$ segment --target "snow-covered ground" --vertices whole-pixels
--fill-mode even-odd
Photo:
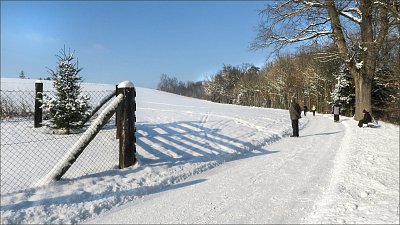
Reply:
[[[108,224],[159,223],[399,223],[399,126],[380,122],[378,128],[357,128],[356,121],[342,116],[340,123],[334,123],[331,115],[309,114],[300,120],[300,138],[290,138],[291,126],[287,110],[270,109],[218,104],[143,88],[137,87],[137,150],[138,164],[122,170],[113,169],[75,179],[64,180],[47,186],[33,188],[26,191],[1,195],[1,224],[30,223],[104,223]],[[18,79],[1,79],[1,89],[24,86],[12,84]],[[115,85],[99,85],[100,89],[115,89]],[[96,83],[89,87],[96,89]]]

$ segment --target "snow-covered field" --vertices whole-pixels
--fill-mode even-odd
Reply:
[[[358,128],[351,118],[341,117],[341,123],[334,123],[331,115],[304,116],[300,121],[300,138],[290,138],[291,126],[287,110],[270,109],[219,104],[175,95],[145,88],[136,87],[137,97],[137,150],[138,164],[122,170],[112,169],[78,178],[61,181],[47,186],[34,188],[21,192],[1,195],[1,224],[32,223],[36,224],[49,223],[117,223],[280,223],[399,223],[399,126],[383,123],[378,128]],[[24,86],[19,79],[1,79],[1,89],[20,89]],[[115,85],[89,84],[87,88],[115,90]],[[33,87],[33,80],[26,80],[27,88]]]

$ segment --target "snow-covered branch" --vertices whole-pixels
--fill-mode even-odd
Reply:
[[[354,22],[358,24],[360,24],[362,20],[362,18],[361,17],[357,17],[350,13],[351,12],[343,11],[338,12],[341,13],[339,14]]]
[[[305,41],[315,39],[313,38],[318,38],[324,36],[326,36],[332,34],[332,31],[311,31],[315,33],[314,34],[306,36],[297,37],[293,38],[283,37],[273,37],[271,38],[275,38],[276,41],[288,43],[293,43]]]
[[[301,2],[306,5],[310,7],[315,7],[322,8],[326,7],[326,6],[319,2],[305,1],[298,1]]]

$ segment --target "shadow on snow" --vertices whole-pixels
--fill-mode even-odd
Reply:
[[[107,176],[123,176],[138,172],[147,167],[152,167],[162,165],[174,166],[181,165],[193,162],[217,162],[213,166],[209,166],[202,171],[213,168],[224,162],[259,156],[279,152],[266,150],[262,145],[271,140],[265,140],[257,145],[221,134],[220,129],[213,129],[202,126],[202,123],[198,121],[182,121],[162,124],[156,124],[136,123],[137,132],[136,135],[137,140],[136,147],[137,151],[136,156],[140,165],[135,167],[127,168],[122,170],[116,169],[85,175],[78,178],[60,180],[57,185],[68,185],[71,181],[88,178],[93,178]],[[140,196],[157,193],[196,184],[207,180],[202,179],[187,182],[180,182],[169,184],[161,183],[157,185],[147,186],[140,186],[129,190],[104,192],[94,195],[88,192],[38,200],[36,201],[24,201],[14,204],[1,206],[1,211],[8,210],[18,210],[40,205],[47,206],[54,204],[79,203],[117,196],[123,197]],[[28,189],[24,191],[34,194],[35,189]],[[110,126],[106,129],[112,129]]]

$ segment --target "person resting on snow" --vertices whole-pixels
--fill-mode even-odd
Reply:
[[[372,122],[372,118],[369,112],[364,109],[363,112],[364,116],[362,120],[359,121],[358,126],[361,127],[364,125],[362,124],[367,124],[371,122]]]

